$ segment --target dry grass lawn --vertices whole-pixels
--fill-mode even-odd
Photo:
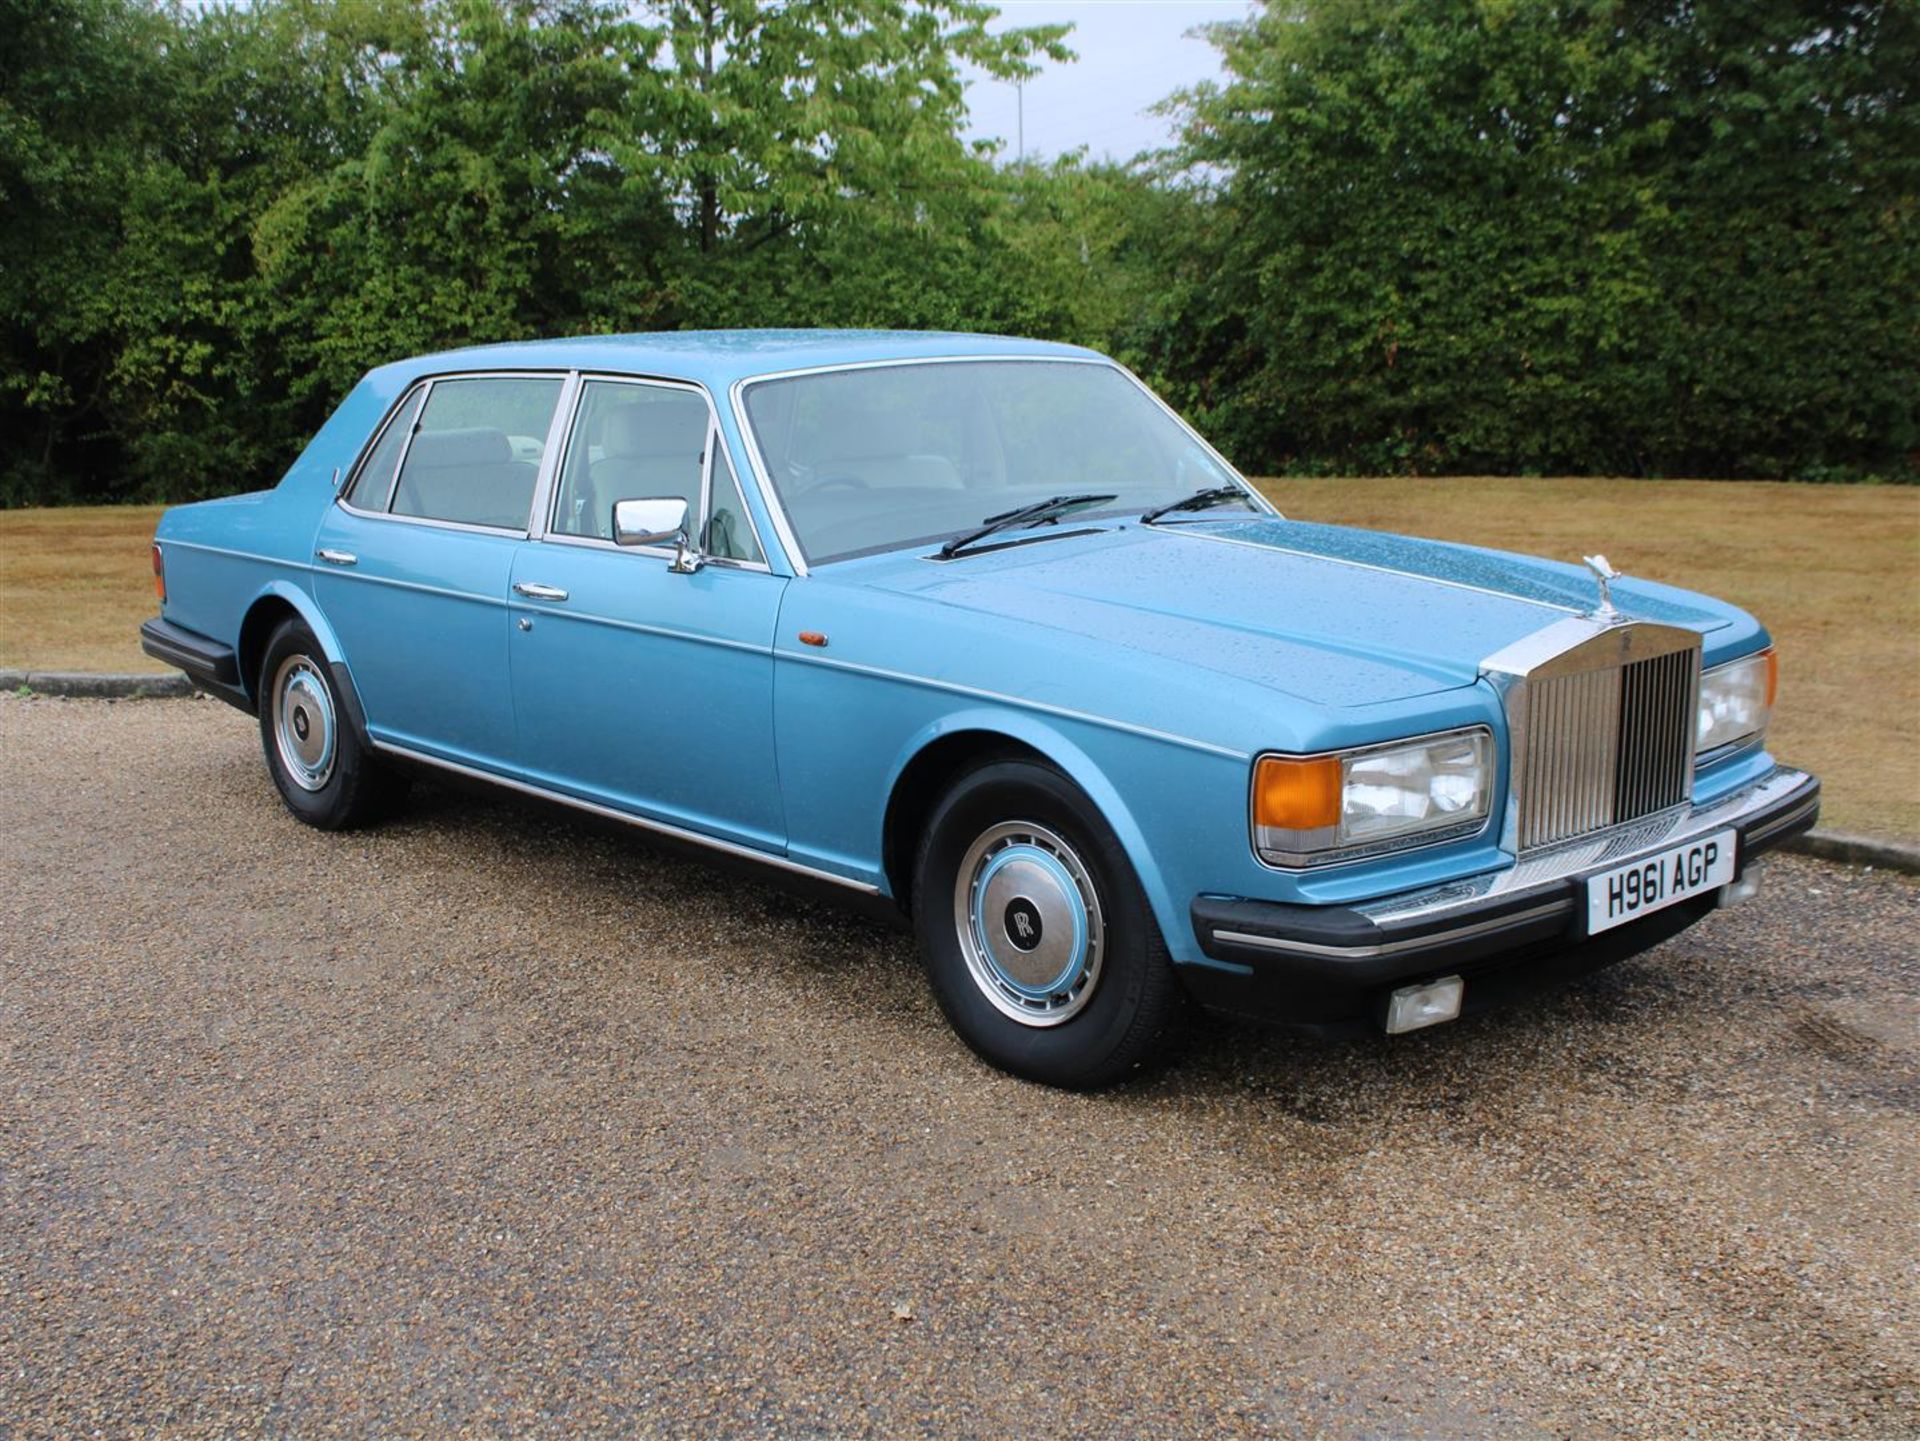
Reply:
[[[137,633],[140,623],[158,613],[150,565],[150,543],[163,507],[115,507],[35,508],[0,511],[0,667],[111,673],[159,672],[166,669],[140,651]]]
[[[1566,558],[1603,550],[1620,570],[1722,595],[1758,614],[1774,633],[1782,654],[1782,692],[1774,735],[1777,752],[1822,774],[1827,786],[1826,825],[1903,838],[1920,837],[1920,489],[1711,482],[1476,479],[1348,479],[1267,481],[1263,487],[1288,514],[1304,519],[1360,525]],[[155,611],[147,552],[159,508],[78,508],[0,512],[0,667],[132,672],[158,669],[137,649],[137,624]]]

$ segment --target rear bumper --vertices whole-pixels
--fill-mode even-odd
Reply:
[[[1736,879],[1754,857],[1813,826],[1819,810],[1819,781],[1802,772],[1778,767],[1765,777],[1710,803],[1534,855],[1502,872],[1352,907],[1317,907],[1206,895],[1193,902],[1191,919],[1200,948],[1213,964],[1182,967],[1189,988],[1205,1006],[1227,1013],[1313,1028],[1344,1028],[1379,1023],[1393,988],[1450,975],[1465,977],[1465,1009],[1474,1010],[1525,991],[1549,986],[1640,952],[1678,933],[1716,907],[1713,893],[1683,902],[1594,937],[1586,935],[1585,877],[1714,831],[1737,832]]]
[[[240,680],[237,656],[232,647],[156,617],[143,623],[140,629],[141,647],[146,654],[184,672],[198,688],[251,714],[255,705]]]

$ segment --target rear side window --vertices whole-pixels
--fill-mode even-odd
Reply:
[[[379,511],[386,509],[398,460],[418,414],[425,387],[416,386],[395,410],[391,419],[356,474],[346,496],[348,504],[361,509]]]
[[[518,531],[526,527],[545,441],[562,384],[558,377],[479,377],[436,381],[428,391],[393,489],[392,514]]]

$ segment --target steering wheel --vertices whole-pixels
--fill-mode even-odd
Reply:
[[[808,493],[831,488],[841,488],[861,490],[871,490],[871,485],[866,479],[850,474],[840,473],[824,477],[808,487]]]

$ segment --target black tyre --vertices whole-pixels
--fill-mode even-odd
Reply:
[[[256,688],[259,720],[267,767],[288,809],[301,821],[322,829],[337,830],[366,824],[386,814],[405,797],[410,778],[381,764],[359,741],[345,710],[322,649],[304,622],[289,617],[269,637]]]
[[[915,869],[912,907],[921,954],[938,1002],[957,1033],[983,1060],[1026,1079],[1074,1089],[1096,1088],[1124,1079],[1162,1054],[1178,1029],[1185,1002],[1160,932],[1125,853],[1097,809],[1067,777],[1042,763],[1008,760],[986,764],[959,779],[936,807],[922,840]]]

